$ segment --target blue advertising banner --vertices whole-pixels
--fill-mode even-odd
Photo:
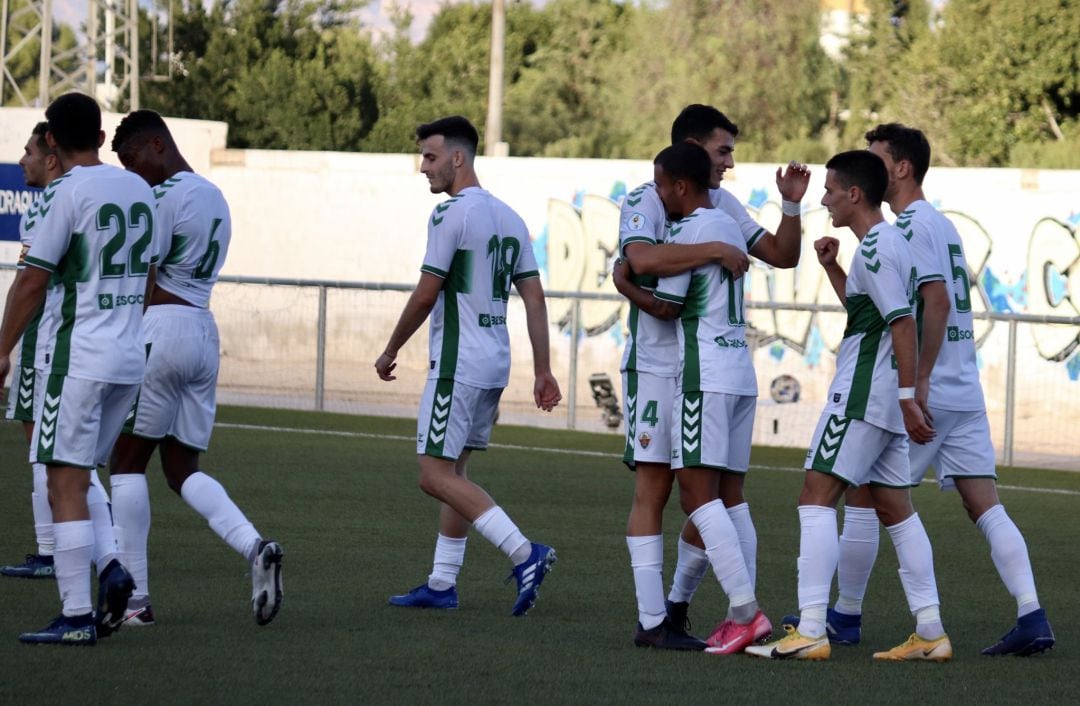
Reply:
[[[19,237],[18,227],[21,216],[32,204],[40,189],[29,187],[25,184],[22,169],[18,164],[0,163],[0,240],[9,241],[17,241]]]

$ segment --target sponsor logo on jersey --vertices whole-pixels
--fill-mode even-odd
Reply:
[[[436,366],[436,362],[435,360],[431,360],[430,363],[430,369],[433,370],[434,370]]]
[[[490,328],[496,326],[504,326],[506,321],[505,316],[503,315],[495,315],[483,313],[479,313],[479,327]]]
[[[728,339],[721,334],[713,339],[719,347],[723,348],[727,347],[734,348],[744,348],[748,346],[747,342],[745,340],[737,339]]]
[[[626,228],[628,231],[637,232],[643,230],[646,226],[648,222],[647,218],[640,212],[634,212],[628,217]]]
[[[835,393],[833,396],[833,402],[838,404],[841,400],[841,393]]]
[[[128,295],[122,295],[100,294],[98,297],[99,310],[111,310],[115,308],[123,306],[140,305],[144,303],[144,294]]]
[[[652,438],[647,432],[643,432],[639,437],[639,441],[643,449],[647,449],[651,442]]]
[[[961,329],[956,326],[949,326],[947,329],[947,340],[950,342],[957,342],[963,340],[973,340],[973,331],[969,329]]]

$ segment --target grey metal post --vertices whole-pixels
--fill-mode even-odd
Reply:
[[[1017,320],[1008,320],[1008,353],[1007,357],[1005,421],[1003,457],[1004,465],[1013,466],[1014,430],[1015,409],[1016,401],[1015,397],[1016,379],[1016,354]]]
[[[492,16],[487,119],[485,129],[485,155],[491,156],[496,155],[497,145],[502,139],[502,120],[504,69],[505,31],[506,18],[504,0],[492,0]]]
[[[128,52],[129,60],[128,70],[129,92],[129,111],[135,111],[140,109],[140,88],[139,83],[140,73],[138,0],[130,0],[128,11],[129,31],[129,48]]]
[[[567,424],[569,429],[576,429],[577,379],[577,369],[579,349],[579,339],[581,304],[581,300],[574,298],[571,310],[571,342],[569,366],[568,395],[568,417]]]
[[[50,86],[51,82],[52,52],[52,0],[44,0],[42,7],[43,11],[41,26],[40,64],[39,69],[39,104],[43,108],[49,104],[51,96]]]
[[[320,411],[324,410],[325,373],[326,329],[327,289],[326,285],[320,285],[318,289],[317,343],[316,360],[315,405],[315,409]]]

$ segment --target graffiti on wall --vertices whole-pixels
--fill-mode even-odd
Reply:
[[[1080,316],[1080,247],[1075,224],[1048,218],[1039,219],[1029,236],[1026,270],[1011,284],[990,267],[994,239],[979,220],[963,212],[944,209],[961,236],[971,273],[973,312],[1019,312],[1073,317]],[[608,197],[577,192],[571,200],[549,199],[546,226],[535,244],[550,289],[589,293],[615,293],[609,271],[617,251],[620,203],[626,192],[624,183],[616,181]],[[828,234],[840,239],[840,260],[846,267],[855,251],[856,240],[847,229],[834,229],[824,208],[817,207],[804,212],[801,266],[781,271],[754,260],[745,282],[747,300],[822,305],[837,305],[837,299],[822,269],[817,264],[812,242]],[[845,314],[838,312],[755,310],[751,318],[761,344],[771,344],[770,352],[779,359],[788,348],[805,357],[808,364],[817,365],[823,350],[837,351],[843,335]],[[1080,378],[1080,326],[1041,324],[1030,326],[1040,356],[1054,362],[1068,361],[1070,379]],[[581,326],[586,336],[598,336],[619,326],[626,307],[620,302],[588,301],[581,306]],[[780,204],[768,199],[765,189],[753,190],[747,207],[758,222],[771,227],[781,220]],[[565,331],[569,329],[571,303],[566,299],[552,303],[554,317]],[[994,321],[975,319],[976,345],[981,346],[993,329]]]

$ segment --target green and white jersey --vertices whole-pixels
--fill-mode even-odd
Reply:
[[[142,381],[145,363],[142,318],[147,275],[152,264],[156,264],[167,250],[167,239],[155,228],[154,201],[150,187],[138,176],[107,164],[90,167],[76,167],[49,185],[41,197],[44,201],[32,246],[25,257],[25,264],[54,273],[46,297],[46,306],[57,305],[59,317],[49,373],[118,384],[136,384]]]
[[[723,211],[735,221],[745,241],[746,250],[749,252],[767,232],[765,228],[761,226],[752,218],[743,204],[733,195],[722,187],[710,190],[710,200],[714,208]]]
[[[159,226],[170,239],[169,249],[159,266],[156,282],[157,286],[197,307],[208,308],[212,288],[224,263],[231,239],[231,219],[228,205],[220,190],[208,180],[191,172],[181,171],[153,189],[156,205],[156,216]]]
[[[24,368],[44,369],[52,346],[52,341],[58,320],[55,301],[51,307],[46,303],[30,322],[19,343],[19,365]],[[22,270],[25,266],[25,258],[32,244],[42,217],[42,207],[47,205],[40,194],[20,220],[19,228],[21,247],[17,268]]]
[[[836,364],[836,374],[829,390],[825,411],[851,419],[859,419],[891,432],[906,433],[898,398],[898,379],[889,324],[899,318],[913,313],[916,272],[908,243],[900,230],[883,221],[870,229],[855,252],[847,277],[845,290],[847,321]]]
[[[986,408],[977,366],[970,292],[970,273],[959,234],[951,221],[925,200],[917,200],[897,216],[895,224],[908,239],[918,277],[917,285],[933,281],[944,281],[951,303],[945,335],[931,374],[930,403],[935,407],[952,411],[981,411]],[[921,321],[922,303],[919,299],[917,313]]]
[[[678,275],[659,279],[654,295],[659,299],[681,305],[682,309],[676,326],[679,351],[679,367],[678,384],[682,392],[716,392],[744,396],[757,396],[757,385],[751,352],[745,339],[744,280],[734,278],[728,270],[717,264],[710,264]],[[700,208],[671,227],[672,243],[692,244],[718,241],[746,250],[746,244],[735,221],[721,210]]]
[[[629,333],[621,361],[620,371],[643,372],[663,377],[676,377],[678,370],[678,348],[674,321],[657,319],[631,303],[627,323]],[[629,193],[621,205],[619,245],[620,254],[625,256],[626,246],[634,243],[657,244],[666,242],[670,230],[665,209],[657,193],[654,182],[646,182]],[[657,277],[634,274],[633,282],[646,290],[655,290]]]
[[[435,207],[428,222],[427,248],[421,270],[446,280],[430,318],[430,379],[451,379],[482,389],[502,388],[508,384],[510,364],[509,338],[506,326],[507,301],[512,283],[539,275],[528,231],[524,222],[511,208],[480,187],[469,187]]]

